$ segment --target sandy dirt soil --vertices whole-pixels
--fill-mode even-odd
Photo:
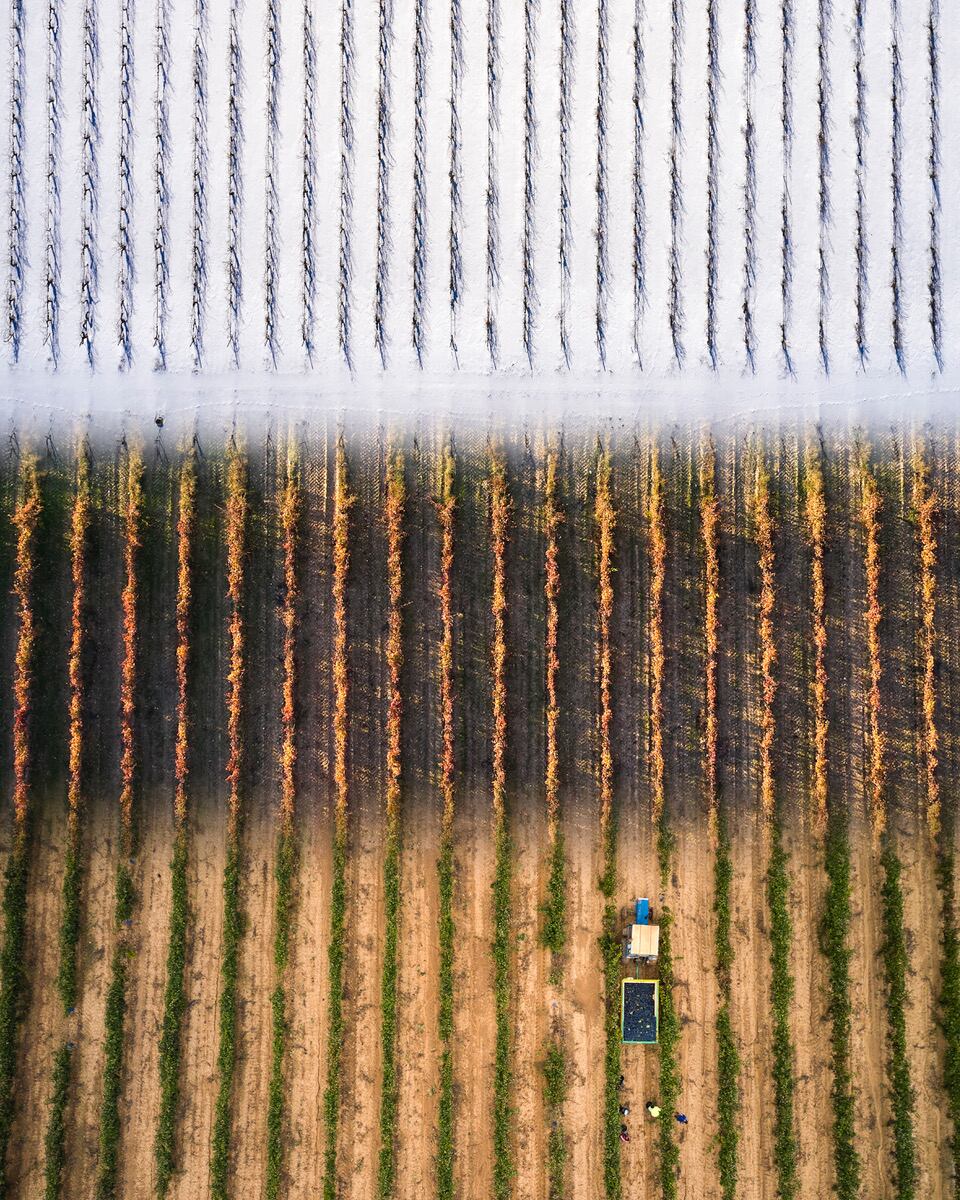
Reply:
[[[162,1026],[171,889],[170,867],[173,838],[172,808],[168,796],[156,795],[153,803],[145,806],[147,815],[143,824],[137,875],[138,906],[130,936],[133,953],[128,981],[124,1075],[121,1099],[121,1141],[119,1190],[122,1196],[145,1200],[154,1193],[154,1140],[160,1101],[158,1065],[159,1039]]]
[[[529,797],[510,822],[516,862],[513,881],[514,943],[513,1064],[514,1152],[517,1171],[515,1185],[517,1200],[540,1200],[545,1183],[543,1168],[546,1152],[546,1130],[543,1096],[543,1064],[549,1029],[543,995],[549,966],[547,953],[539,944],[540,905],[544,886],[544,849],[547,844],[545,815],[536,797]]]
[[[238,981],[238,1031],[233,1120],[232,1184],[236,1194],[252,1198],[262,1195],[265,1184],[264,1147],[266,1143],[268,1098],[272,1058],[272,1020],[271,997],[276,980],[273,956],[273,939],[276,887],[274,871],[275,827],[270,796],[253,798],[245,827],[242,901],[246,922],[241,948]]]
[[[287,1058],[288,1118],[289,1142],[287,1165],[290,1198],[314,1196],[322,1186],[325,1139],[322,1121],[322,1099],[326,1076],[327,984],[327,952],[331,866],[330,830],[319,809],[306,804],[302,819],[303,831],[300,846],[298,899],[290,957],[288,1007],[290,1024]]]
[[[28,895],[26,964],[30,986],[24,1028],[29,1034],[21,1039],[18,1070],[17,1110],[11,1138],[7,1169],[14,1183],[13,1196],[33,1197],[42,1191],[44,1162],[43,1138],[36,1133],[46,1128],[54,1056],[65,1038],[75,1038],[76,1019],[65,1019],[55,982],[59,961],[58,936],[62,905],[62,862],[66,832],[63,799],[51,799],[39,807],[34,831],[33,854]]]
[[[183,1033],[181,1067],[181,1101],[177,1132],[177,1146],[182,1170],[172,1181],[171,1196],[179,1200],[198,1200],[209,1195],[210,1146],[218,1082],[216,1070],[221,950],[223,919],[223,875],[226,853],[226,825],[224,809],[205,803],[196,809],[191,821],[188,886],[192,920],[189,927],[186,972],[187,1011]]]

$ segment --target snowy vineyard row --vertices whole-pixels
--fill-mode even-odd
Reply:
[[[958,51],[960,20],[937,0],[902,7],[901,0],[674,0],[661,4],[527,0],[511,7],[500,0],[381,0],[375,5],[267,0],[11,0],[7,86],[0,104],[7,170],[2,356],[8,366],[63,369],[323,372],[335,382],[364,371],[597,370],[672,372],[684,366],[776,375],[908,371],[924,378],[944,367],[960,266],[947,231],[960,163],[943,73]]]

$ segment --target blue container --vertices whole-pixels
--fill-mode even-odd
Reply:
[[[648,898],[637,898],[635,904],[635,924],[645,925],[649,923],[649,917],[650,907]]]

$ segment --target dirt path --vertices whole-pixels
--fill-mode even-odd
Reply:
[[[270,796],[254,798],[244,833],[244,865],[241,896],[246,923],[241,947],[238,980],[238,1014],[237,1067],[234,1087],[232,1171],[234,1194],[250,1198],[262,1196],[265,1184],[264,1148],[267,1136],[268,1093],[272,1058],[272,1020],[271,997],[275,983],[273,940],[276,885],[274,872],[275,828]]]
[[[58,937],[61,914],[62,877],[66,835],[63,802],[52,799],[40,807],[33,834],[33,859],[28,890],[26,964],[29,994],[22,1031],[15,1098],[16,1112],[10,1143],[8,1170],[12,1196],[32,1197],[42,1193],[44,1158],[42,1131],[46,1128],[54,1057],[65,1037],[73,1037],[71,1022],[65,1020],[55,982],[59,961]]]
[[[454,825],[455,867],[454,909],[455,933],[454,980],[454,1024],[455,1154],[454,1183],[457,1194],[465,1200],[488,1200],[492,1186],[492,1116],[495,1021],[493,997],[492,932],[492,908],[493,848],[490,830],[489,798],[483,794],[461,799]]]
[[[670,901],[674,916],[672,948],[675,983],[674,1000],[682,1031],[679,1046],[679,1064],[682,1089],[680,1103],[690,1122],[680,1130],[680,1197],[711,1199],[720,1195],[714,1146],[716,1134],[717,1071],[715,957],[715,924],[713,908],[713,873],[709,866],[712,854],[705,822],[693,822],[688,818],[673,823],[676,841],[675,866]]]
[[[885,1081],[886,1043],[885,1039],[886,1023],[885,997],[878,951],[882,935],[879,890],[880,875],[867,830],[859,822],[851,828],[852,889],[853,917],[851,927],[851,999],[852,1007],[851,1050],[856,1106],[857,1144],[861,1151],[864,1195],[881,1197],[890,1195],[891,1173],[889,1122],[890,1114]]]
[[[586,804],[563,815],[568,857],[568,952],[564,976],[567,1001],[566,1028],[570,1083],[565,1113],[568,1136],[572,1193],[578,1200],[598,1200],[603,1194],[601,1129],[602,1125],[603,1067],[605,1038],[601,964],[598,941],[602,928],[603,902],[597,884],[599,869],[596,816]]]
[[[940,912],[934,862],[924,818],[905,820],[903,833],[898,839],[898,849],[903,865],[904,918],[911,958],[908,980],[907,1043],[916,1098],[915,1125],[918,1169],[918,1194],[936,1200],[953,1194],[949,1187],[950,1167],[944,1152],[951,1132],[943,1104],[942,1068],[944,1048],[942,1035],[937,1024],[941,973],[939,923],[933,917]]]
[[[344,994],[344,1054],[339,1151],[339,1178],[349,1182],[349,1194],[356,1200],[370,1200],[375,1195],[380,1141],[379,1118],[381,1071],[381,994],[383,909],[383,864],[385,844],[385,825],[372,797],[361,802],[354,792],[356,810],[347,865],[347,952]]]
[[[76,1039],[72,1070],[74,1103],[66,1140],[65,1195],[78,1195],[86,1192],[97,1171],[99,1118],[102,1095],[104,1025],[105,1007],[115,935],[114,921],[117,838],[117,816],[115,808],[108,803],[96,803],[88,811],[87,829],[93,851],[89,854],[86,878],[86,909],[81,940],[80,998],[77,1008]]]
[[[439,1040],[437,1027],[438,1005],[438,927],[439,913],[437,875],[439,819],[434,796],[422,794],[408,797],[404,807],[398,1021],[399,1089],[396,1172],[396,1194],[399,1200],[428,1200],[435,1192],[435,1170]]]
[[[834,1183],[832,1124],[832,1106],[826,1102],[832,1083],[829,1050],[829,1024],[826,1009],[826,972],[824,959],[819,949],[818,931],[825,890],[825,879],[820,852],[812,829],[806,828],[785,839],[790,853],[791,899],[794,924],[790,963],[795,985],[792,1021],[792,1031],[795,1048],[795,1107],[798,1142],[798,1182],[800,1195],[828,1195]]]
[[[177,1147],[182,1170],[173,1178],[170,1195],[175,1200],[200,1200],[209,1195],[210,1146],[218,1082],[216,1069],[221,950],[223,921],[223,874],[225,862],[226,826],[224,810],[210,802],[197,807],[192,820],[188,880],[191,921],[189,928],[186,973],[187,1008],[182,1042],[180,1115],[177,1131]]]
[[[146,818],[142,829],[138,875],[138,906],[134,919],[131,966],[128,981],[124,1078],[121,1099],[122,1125],[118,1191],[132,1200],[146,1200],[154,1194],[154,1140],[160,1101],[158,1066],[159,1039],[162,1026],[171,892],[171,861],[173,838],[172,811],[168,796],[156,795],[144,807]]]
[[[549,1030],[546,1011],[542,1001],[548,970],[548,954],[539,944],[540,907],[545,871],[545,851],[547,840],[545,813],[538,796],[527,796],[516,803],[511,825],[513,843],[514,983],[512,1067],[515,1131],[514,1150],[516,1167],[515,1194],[518,1200],[540,1200],[545,1188],[546,1134],[543,1091],[543,1061]]]
[[[322,1119],[322,1098],[326,1075],[327,991],[327,949],[330,914],[330,887],[332,868],[330,829],[320,810],[306,805],[300,823],[303,832],[300,844],[298,900],[294,920],[295,933],[291,943],[288,999],[289,1027],[286,1077],[289,1143],[287,1162],[290,1200],[316,1196],[322,1187],[325,1137]]]

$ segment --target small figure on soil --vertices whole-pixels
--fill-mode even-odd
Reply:
[[[651,1118],[655,1119],[659,1118],[661,1111],[660,1107],[651,1100],[646,1103],[646,1109]]]
[[[619,1106],[619,1112],[621,1116],[628,1116],[630,1112],[629,1105],[624,1104]]]
[[[620,1131],[620,1140],[624,1142],[629,1142],[630,1140],[628,1129],[625,1124],[621,1124]]]
[[[677,1111],[675,1114],[675,1118],[678,1123],[682,1125],[688,1124],[688,1119],[686,1115]]]
[[[618,1082],[618,1089],[622,1089],[625,1084],[625,1078],[624,1074],[620,1074]]]

